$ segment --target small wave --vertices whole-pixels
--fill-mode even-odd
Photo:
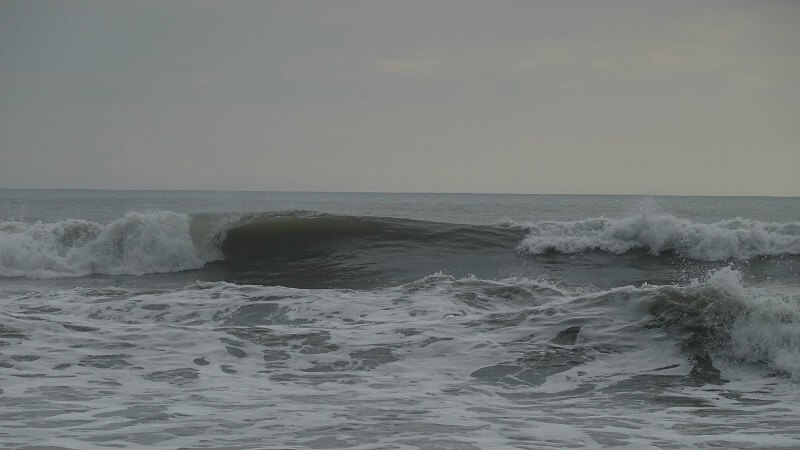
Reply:
[[[800,380],[800,296],[795,289],[775,286],[747,286],[740,271],[727,266],[709,271],[703,278],[684,285],[658,285],[628,286],[594,292],[557,286],[549,282],[524,279],[506,279],[498,282],[471,278],[457,280],[446,276],[429,277],[406,286],[420,286],[441,293],[444,287],[460,291],[457,297],[473,307],[477,299],[480,307],[515,299],[519,304],[539,308],[547,319],[529,319],[528,325],[541,331],[544,324],[560,328],[577,324],[585,325],[587,332],[596,336],[611,335],[634,341],[642,339],[630,325],[637,322],[650,329],[654,321],[680,343],[690,359],[710,353],[715,360],[723,360],[735,365],[743,363],[766,367],[775,372]],[[664,349],[652,348],[653,353]],[[656,341],[650,341],[648,345],[656,345]],[[528,317],[538,317],[537,312]]]
[[[711,354],[714,361],[725,361],[732,366],[742,364],[766,367],[772,371],[800,381],[800,295],[792,288],[773,286],[749,286],[744,283],[742,272],[727,266],[709,271],[703,278],[683,285],[677,284],[630,286],[587,292],[585,288],[568,288],[546,281],[515,278],[497,281],[469,278],[459,279],[439,274],[402,286],[404,292],[416,293],[420,290],[455,297],[468,306],[481,310],[512,302],[527,308],[521,311],[512,308],[504,310],[508,324],[518,324],[524,319],[527,327],[549,337],[569,326],[583,325],[587,334],[595,336],[614,336],[616,340],[636,341],[648,346],[664,345],[659,338],[651,341],[641,335],[633,324],[637,323],[647,329],[652,329],[654,322],[674,339],[690,359]],[[501,314],[486,316],[495,322],[501,321]],[[658,354],[664,352],[663,348],[652,347],[650,351]]]
[[[130,212],[122,218],[106,224],[72,219],[52,223],[7,221],[0,222],[0,276],[44,278],[88,275],[92,274],[133,275],[179,271],[198,268],[214,258],[213,251],[204,251],[193,242],[190,230],[191,219],[188,215],[162,211],[152,212]]]
[[[656,300],[651,306],[651,312],[669,327],[678,327],[703,335],[702,341],[723,356],[748,363],[765,364],[775,370],[800,380],[800,298],[796,292],[783,291],[778,288],[744,286],[741,272],[727,267],[709,271],[707,279],[701,282],[695,281],[689,286],[679,288],[673,287],[646,287],[642,290],[655,293]]]
[[[577,253],[596,250],[620,254],[639,249],[643,249],[654,255],[671,251],[683,256],[698,260],[717,261],[732,259],[748,259],[761,256],[800,255],[800,223],[768,223],[740,218],[707,224],[677,218],[672,215],[643,212],[619,219],[597,218],[575,221],[546,221],[520,226],[529,232],[518,246],[520,252],[536,255],[552,251],[563,253]]]

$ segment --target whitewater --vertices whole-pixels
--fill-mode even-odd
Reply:
[[[480,195],[476,194],[346,194],[245,192],[0,190],[0,440],[5,448],[465,448],[797,448],[800,441],[800,198],[762,198]]]

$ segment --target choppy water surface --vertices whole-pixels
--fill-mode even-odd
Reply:
[[[797,448],[800,444],[800,207],[799,199],[345,194],[47,191],[0,191],[0,442],[7,448],[480,448],[649,447]]]

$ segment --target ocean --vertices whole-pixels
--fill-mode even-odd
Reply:
[[[0,190],[0,447],[12,449],[204,448],[233,449],[306,449],[799,448],[800,439],[800,198],[149,191],[43,190]]]

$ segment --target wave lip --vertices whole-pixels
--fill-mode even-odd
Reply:
[[[668,250],[696,260],[717,261],[732,259],[748,259],[759,256],[800,255],[800,223],[768,223],[740,218],[707,224],[677,218],[669,214],[659,214],[645,212],[618,219],[600,218],[564,222],[546,221],[522,226],[529,231],[518,247],[518,251],[535,255],[553,251],[564,253],[578,253],[586,251],[597,250],[619,254],[642,248],[655,256]]]
[[[211,257],[202,253],[195,245],[190,234],[190,217],[184,214],[162,211],[149,212],[130,212],[122,218],[107,224],[71,219],[52,223],[7,221],[0,222],[0,276],[44,278],[88,275],[92,274],[133,275],[187,270],[201,267]]]

